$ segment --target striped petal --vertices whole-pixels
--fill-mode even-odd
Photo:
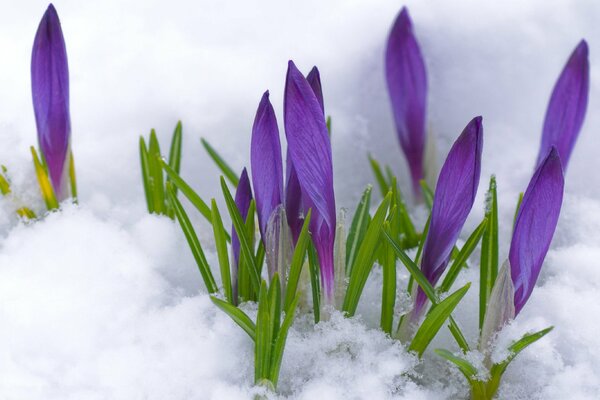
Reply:
[[[424,176],[424,158],[426,134],[427,78],[425,64],[419,46],[414,34],[412,23],[407,8],[403,7],[393,25],[388,38],[385,56],[385,66],[388,90],[390,98],[399,141],[407,159],[415,194],[420,195],[420,187],[419,182]]]
[[[312,209],[311,230],[320,262],[323,290],[328,300],[333,301],[333,290],[334,285],[333,276],[333,248],[336,225],[335,202],[333,187],[333,174],[331,148],[323,113],[317,98],[310,85],[291,60],[288,66],[284,99],[284,119],[289,155],[297,176],[302,195],[303,207]]]
[[[540,272],[546,254],[549,248],[559,217],[563,197],[564,181],[561,159],[556,148],[552,148],[534,174],[525,193],[516,220],[509,255],[514,291],[515,316],[519,313],[531,294]]]
[[[546,113],[543,129],[541,145],[537,163],[538,166],[546,157],[552,146],[556,147],[565,171],[584,120],[587,108],[589,88],[589,73],[588,46],[585,40],[582,40],[575,49],[569,58],[554,87]]]

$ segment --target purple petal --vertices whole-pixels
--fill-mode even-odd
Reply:
[[[318,69],[315,65],[309,73],[306,78],[308,82],[316,96],[322,111],[324,114],[324,104],[320,74]]]
[[[274,110],[269,100],[269,91],[263,93],[256,115],[252,131],[251,148],[251,156],[252,178],[261,235],[264,241],[266,231],[266,227],[272,213],[279,205],[283,204],[283,175],[281,149],[278,126]]]
[[[435,285],[446,268],[451,252],[474,203],[479,183],[483,142],[482,117],[475,117],[465,128],[452,147],[440,172],[436,187],[428,234],[424,245],[421,265],[421,269],[431,284]],[[419,290],[415,307],[417,316],[426,299],[424,292]]]
[[[423,166],[426,136],[427,75],[423,58],[420,49],[413,32],[412,24],[407,8],[403,7],[392,28],[388,38],[385,59],[386,75],[388,88],[399,141],[407,159],[410,171],[415,194],[420,194],[420,188],[419,181],[424,178]]]
[[[71,127],[69,109],[69,80],[67,56],[65,44],[58,15],[53,5],[50,4],[39,24],[33,44],[31,66],[32,94],[39,144],[48,166],[51,181],[56,195],[59,201],[65,199],[68,195],[68,171],[66,167],[68,160]]]
[[[246,220],[251,201],[252,201],[252,192],[246,168],[244,168],[241,174],[236,191],[234,201],[243,219]],[[240,247],[239,239],[233,225],[231,231],[231,239],[233,260],[232,269],[233,294],[234,299],[237,299],[237,284],[238,280],[237,277]]]
[[[296,172],[292,163],[290,155],[288,150],[286,165],[287,179],[286,177],[285,200],[285,207],[288,224],[292,233],[293,244],[296,244],[302,228],[304,218],[303,218],[302,195],[300,186]]]
[[[566,170],[569,159],[584,120],[587,108],[589,88],[589,73],[588,46],[585,40],[582,40],[572,53],[554,87],[546,113],[543,130],[542,139],[537,165],[541,164],[552,146],[555,146]]]
[[[556,148],[552,148],[534,174],[524,195],[516,221],[510,248],[509,257],[515,294],[515,315],[518,314],[530,296],[539,274],[546,254],[549,248],[558,220],[562,202],[564,183],[563,171],[559,154]]]
[[[288,66],[285,89],[284,102],[284,119],[289,155],[298,179],[301,190],[303,206],[307,209],[312,208],[311,229],[320,264],[322,283],[325,295],[329,300],[333,300],[333,248],[336,225],[335,200],[333,186],[333,175],[331,146],[322,110],[315,94],[307,81],[291,60]]]

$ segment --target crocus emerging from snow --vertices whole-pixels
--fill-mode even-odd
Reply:
[[[58,15],[53,5],[50,4],[39,25],[35,38],[32,53],[31,68],[32,94],[39,144],[47,164],[50,177],[56,196],[59,201],[68,197],[68,165],[70,157],[70,138],[71,128],[69,108],[69,77],[66,48]]]
[[[589,73],[588,46],[585,40],[582,40],[571,54],[554,87],[546,113],[543,129],[541,146],[537,162],[538,166],[545,159],[552,146],[556,147],[565,170],[585,117],[588,102],[589,84]]]
[[[395,21],[388,38],[385,56],[385,66],[388,89],[391,101],[393,114],[400,143],[407,159],[412,181],[414,193],[420,195],[420,181],[424,176],[424,156],[426,137],[427,76],[424,61],[417,41],[413,32],[412,22],[405,6]]]
[[[421,269],[431,284],[435,285],[446,268],[451,252],[475,200],[480,176],[481,157],[483,144],[483,130],[481,117],[475,117],[465,128],[452,147],[440,172],[435,192],[428,234],[424,245],[421,263]],[[420,288],[417,293],[415,304],[414,317],[418,318],[427,298]]]
[[[553,147],[540,164],[533,176],[524,195],[516,220],[509,255],[514,294],[515,316],[519,313],[531,294],[538,277],[542,264],[551,242],[557,223],[562,202],[564,183],[563,172],[558,150]]]
[[[240,212],[242,218],[246,220],[251,201],[252,201],[252,193],[246,168],[244,168],[241,174],[236,191],[234,200],[237,207]],[[240,244],[238,236],[233,226],[231,227],[231,239],[233,259],[232,277],[233,287],[233,298],[237,300],[237,277],[240,248]]]
[[[295,170],[302,195],[302,201],[305,209],[312,209],[310,228],[319,259],[323,292],[327,301],[331,304],[333,300],[334,284],[334,270],[333,251],[336,223],[335,201],[333,187],[333,173],[331,147],[324,116],[320,103],[310,85],[291,60],[288,65],[284,99],[284,120],[286,136],[288,144],[288,154]]]

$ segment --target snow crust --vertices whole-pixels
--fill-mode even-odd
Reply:
[[[372,182],[366,152],[393,166],[408,193],[408,175],[394,132],[383,76],[383,49],[388,28],[403,3],[383,1],[170,1],[110,1],[98,2],[56,1],[67,43],[71,75],[73,136],[81,206],[68,205],[40,222],[27,225],[16,220],[13,201],[0,197],[0,399],[250,399],[263,392],[253,387],[252,341],[210,302],[179,227],[168,219],[146,215],[137,154],[137,138],[155,127],[165,149],[177,119],[184,121],[183,175],[205,198],[218,197],[217,171],[202,150],[198,138],[203,135],[238,169],[248,164],[251,125],[260,96],[268,88],[282,126],[282,96],[287,59],[293,58],[304,71],[317,64],[323,80],[326,112],[332,115],[337,206],[353,209],[366,183]],[[598,98],[600,94],[600,2],[581,0],[479,2],[474,0],[449,1],[407,1],[425,57],[430,78],[429,119],[440,162],[466,123],[475,115],[484,116],[484,160],[478,201],[463,233],[465,238],[483,216],[487,180],[492,173],[497,175],[500,210],[501,259],[507,255],[514,204],[519,192],[525,189],[535,163],[545,109],[552,86],[570,52],[583,36],[590,44],[591,88],[587,118],[569,166],[562,216],[537,288],[517,319],[498,338],[505,344],[525,333],[554,325],[554,331],[517,357],[506,372],[499,397],[503,399],[598,399],[600,395],[600,199]],[[310,316],[300,316],[290,332],[280,378],[281,399],[466,399],[467,387],[458,371],[428,350],[421,362],[378,330],[381,273],[376,269],[369,278],[357,317],[349,320],[335,313],[330,321],[311,327]],[[0,54],[4,54],[0,79],[0,162],[8,167],[20,202],[42,209],[27,147],[36,142],[29,81],[30,50],[35,30],[47,3],[39,1],[4,2],[0,16]],[[471,343],[477,342],[477,270],[469,269],[454,284],[474,283],[455,315]],[[192,214],[210,261],[214,263],[210,233],[198,215]],[[429,348],[457,349],[447,331],[442,331]],[[406,283],[406,271],[399,269],[399,283]],[[414,210],[423,221],[423,209]]]

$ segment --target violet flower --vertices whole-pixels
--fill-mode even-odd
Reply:
[[[318,101],[322,111],[324,114],[324,102],[321,82],[320,75],[318,68],[314,66],[306,77],[307,81],[311,87]]]
[[[531,294],[540,272],[542,264],[551,242],[558,220],[562,202],[564,183],[563,170],[558,150],[553,146],[535,172],[525,192],[516,220],[509,255],[511,274],[514,290],[514,296],[515,316],[519,313]]]
[[[288,65],[284,98],[284,121],[290,159],[295,171],[301,191],[304,209],[312,209],[310,228],[319,259],[323,292],[328,302],[332,304],[334,297],[334,272],[333,249],[336,225],[335,201],[333,186],[333,175],[331,146],[322,109],[315,93],[306,79],[291,60]]]
[[[235,195],[234,201],[240,213],[243,220],[245,221],[247,217],[250,204],[252,200],[252,192],[246,168],[244,168],[241,173]],[[238,281],[237,276],[239,265],[240,244],[239,239],[234,227],[232,225],[231,232],[232,255],[233,260],[232,269],[233,298],[237,299],[238,288],[237,283]]]
[[[59,18],[54,6],[50,4],[41,20],[35,37],[32,51],[31,68],[32,94],[39,144],[48,167],[50,178],[57,200],[61,201],[68,197],[68,182],[69,178],[68,167],[70,152],[70,140],[71,126],[69,108],[69,78],[66,48]]]
[[[277,122],[274,110],[269,100],[269,92],[265,91],[261,100],[256,115],[252,131],[251,148],[251,156],[252,178],[261,235],[264,240],[267,228],[267,224],[274,210],[283,203],[283,179],[281,147]]]
[[[474,202],[479,183],[483,142],[483,129],[481,117],[475,117],[468,124],[453,145],[439,174],[431,213],[429,229],[424,246],[421,263],[421,270],[434,287],[447,266],[452,249],[460,233]],[[418,318],[427,298],[420,288],[417,293],[413,318]]]
[[[555,146],[562,161],[565,170],[585,117],[588,100],[589,84],[589,73],[588,46],[585,40],[582,40],[571,54],[554,87],[546,113],[543,129],[542,140],[537,162],[538,167],[546,157],[551,147]]]
[[[410,171],[414,193],[420,197],[420,180],[424,178],[424,156],[426,137],[427,79],[425,64],[418,43],[414,35],[412,24],[407,8],[403,7],[393,25],[388,38],[385,56],[386,79],[399,141],[407,159]]]

